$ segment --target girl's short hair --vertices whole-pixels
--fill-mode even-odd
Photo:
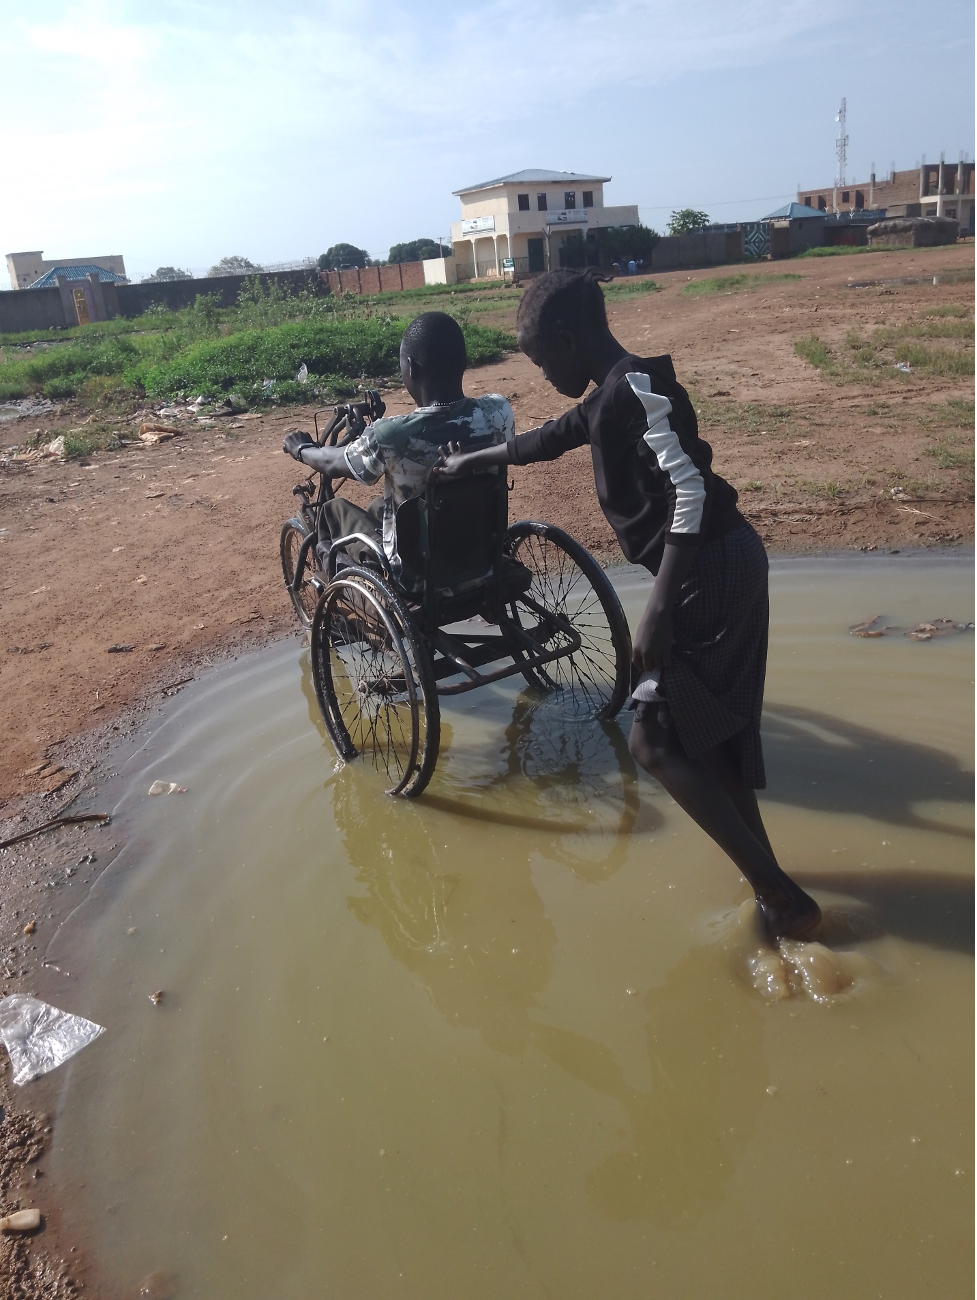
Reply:
[[[605,303],[600,284],[609,278],[589,268],[583,271],[565,268],[545,273],[530,282],[521,299],[517,313],[517,328],[527,341],[543,341],[560,329],[579,330],[598,330],[607,327]]]

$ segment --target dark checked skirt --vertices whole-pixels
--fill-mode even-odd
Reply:
[[[674,610],[672,663],[663,669],[658,693],[664,697],[683,748],[692,758],[730,739],[738,758],[741,780],[746,787],[760,789],[766,786],[760,731],[768,636],[768,560],[761,540],[750,524],[745,521],[702,547],[682,587]]]

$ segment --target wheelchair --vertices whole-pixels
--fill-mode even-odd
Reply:
[[[531,686],[556,697],[568,721],[606,720],[616,716],[629,692],[631,643],[626,617],[614,588],[592,554],[562,529],[540,521],[508,522],[508,488],[503,471],[492,469],[459,479],[434,479],[423,494],[400,505],[396,517],[398,564],[394,565],[375,538],[357,534],[333,540],[323,571],[315,551],[317,509],[334,491],[323,478],[316,498],[313,479],[292,489],[302,500],[302,510],[282,527],[281,556],[286,587],[301,622],[309,629],[315,694],[331,741],[342,761],[360,758],[376,769],[388,794],[417,798],[429,783],[437,761],[440,739],[440,701],[519,674]],[[318,441],[340,446],[365,428],[364,416],[350,407],[339,407]],[[384,409],[377,394],[368,396],[373,418]],[[353,563],[346,548],[354,545],[363,563]],[[348,437],[335,441],[344,426]]]

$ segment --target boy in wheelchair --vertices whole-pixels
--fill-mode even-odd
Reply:
[[[509,441],[514,435],[514,417],[508,401],[498,393],[469,399],[461,387],[467,360],[464,336],[456,320],[443,312],[428,312],[416,317],[404,334],[400,350],[400,376],[417,409],[409,414],[376,419],[358,438],[342,447],[319,447],[306,432],[289,432],[283,443],[283,451],[309,468],[330,478],[352,478],[371,486],[383,479],[383,494],[364,509],[339,496],[323,502],[319,508],[317,550],[324,564],[333,540],[359,533],[380,543],[395,576],[402,571],[396,536],[396,513],[399,505],[424,493],[432,466],[439,462],[439,447],[451,441],[470,451]],[[369,563],[373,557],[368,546],[352,542],[343,547],[354,564]]]

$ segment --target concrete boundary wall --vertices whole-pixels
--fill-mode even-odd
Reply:
[[[158,303],[176,311],[191,306],[199,295],[217,295],[221,308],[235,305],[246,275],[235,275],[131,285],[101,283],[94,287],[95,296],[104,299],[104,313],[96,309],[92,311],[92,319],[110,319],[120,315],[131,320]],[[38,329],[61,329],[78,324],[72,303],[71,289],[84,282],[68,282],[67,294],[57,287],[34,290],[0,291],[0,333],[12,333]],[[264,284],[271,282],[288,284],[294,290],[311,287],[319,292],[328,293],[328,285],[316,270],[258,273],[258,279]],[[91,286],[85,281],[86,297]]]
[[[741,231],[713,231],[707,230],[680,236],[667,236],[660,239],[652,249],[650,265],[652,271],[727,264],[743,260],[743,237]]]
[[[330,292],[335,294],[347,292],[359,295],[419,288],[432,281],[426,277],[429,262],[418,261],[405,263],[393,263],[387,265],[323,272],[323,279],[327,280]],[[441,262],[445,259],[434,259]]]

